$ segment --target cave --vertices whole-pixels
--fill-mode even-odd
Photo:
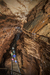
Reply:
[[[50,75],[50,0],[0,0],[0,75]],[[14,50],[14,54],[13,52]],[[15,58],[14,56],[15,54]]]

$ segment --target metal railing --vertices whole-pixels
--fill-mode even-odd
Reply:
[[[0,70],[8,70],[10,73],[12,71],[13,73],[21,75],[21,73],[19,73],[19,72],[11,70],[7,68],[0,68]],[[11,75],[13,75],[12,73]]]

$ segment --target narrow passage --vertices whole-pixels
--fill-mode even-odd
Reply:
[[[11,75],[21,75],[19,66],[16,53],[16,45],[18,38],[19,40],[20,33],[17,33],[17,35],[15,35],[15,37],[12,43],[11,48],[12,46],[11,53]]]

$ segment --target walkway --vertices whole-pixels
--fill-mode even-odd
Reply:
[[[12,61],[12,67],[11,65],[12,70],[11,68],[12,72],[11,71],[12,75],[21,75],[20,72],[19,65],[18,67],[18,62],[16,63]]]
[[[13,62],[11,57],[11,75],[21,75],[18,63],[18,60],[16,64],[14,60]],[[16,45],[17,41],[19,38],[19,34],[20,36],[19,32],[15,37],[12,43],[12,47],[14,47],[15,55],[16,55],[15,59],[17,60],[17,57],[15,49],[16,49]],[[11,52],[12,52],[12,51],[11,50]]]

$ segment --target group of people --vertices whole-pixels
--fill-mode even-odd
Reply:
[[[17,63],[15,51],[13,48],[11,52],[11,57],[13,62]]]

